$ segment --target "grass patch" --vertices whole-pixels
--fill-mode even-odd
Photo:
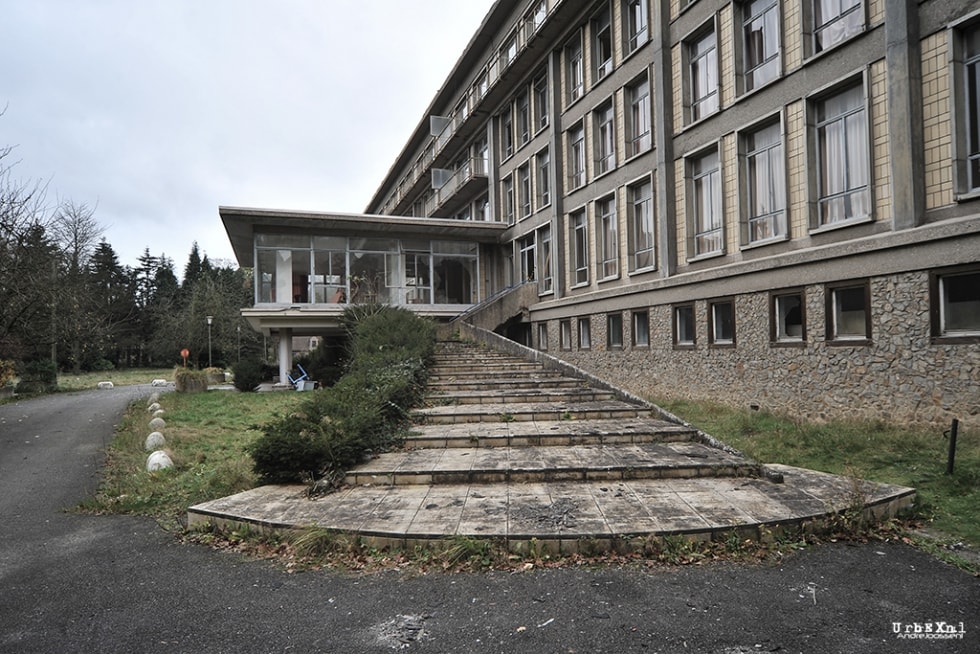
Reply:
[[[134,403],[127,412],[107,453],[107,463],[100,486],[94,498],[84,502],[81,508],[93,512],[122,513],[152,516],[169,528],[182,523],[188,507],[201,502],[226,496],[256,486],[257,479],[245,447],[260,433],[252,426],[268,421],[296,406],[302,399],[302,393],[240,393],[228,391],[211,391],[202,393],[164,393],[159,401],[165,412],[167,448],[175,464],[173,469],[150,473],[145,470],[147,453],[142,446],[150,430],[147,425],[150,417],[143,402]]]
[[[96,389],[99,382],[110,381],[115,385],[122,386],[149,384],[155,379],[173,380],[174,368],[151,369],[143,368],[117,369],[105,371],[84,372],[79,374],[63,373],[58,374],[58,391],[71,391]]]
[[[938,427],[932,430],[894,427],[880,422],[836,422],[824,424],[803,423],[761,411],[746,411],[706,402],[668,401],[657,404],[762,463],[778,463],[838,474],[855,475],[869,480],[913,487],[918,491],[917,516],[935,530],[980,548],[980,432],[959,429],[954,475],[945,475],[949,442]]]

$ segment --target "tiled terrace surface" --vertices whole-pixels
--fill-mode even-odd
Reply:
[[[819,523],[837,511],[861,507],[868,517],[882,519],[911,504],[914,490],[784,466],[762,466],[720,446],[691,426],[666,419],[655,407],[616,399],[613,393],[589,388],[583,381],[557,375],[528,362],[474,347],[442,343],[431,379],[428,406],[416,412],[416,424],[401,450],[384,454],[348,472],[345,487],[336,493],[310,500],[303,486],[265,486],[189,508],[189,523],[243,523],[273,528],[315,526],[357,534],[378,545],[410,546],[429,539],[458,536],[500,539],[517,551],[533,543],[556,552],[578,551],[586,542],[590,548],[626,548],[651,536],[680,535],[697,539],[715,538],[735,530],[747,537],[763,537],[767,532]]]

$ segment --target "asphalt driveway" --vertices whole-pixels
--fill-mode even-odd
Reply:
[[[202,547],[181,545],[149,519],[82,515],[64,511],[95,491],[106,445],[127,403],[152,391],[146,386],[52,396],[0,406],[0,652],[491,652],[705,652],[721,654],[756,652],[980,652],[980,580],[900,543],[836,544],[799,552],[777,565],[720,564],[646,571],[611,569],[532,570],[527,572],[421,576],[395,571],[359,577],[326,572],[288,573],[269,563],[249,561]]]

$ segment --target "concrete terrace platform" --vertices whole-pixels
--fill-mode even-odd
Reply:
[[[734,532],[745,538],[765,538],[769,532],[814,527],[843,510],[860,510],[867,519],[882,520],[913,504],[915,490],[785,466],[760,465],[656,408],[604,386],[600,391],[584,378],[574,380],[527,361],[470,345],[443,343],[437,356],[426,406],[415,413],[415,423],[402,449],[379,456],[348,472],[343,489],[311,500],[305,486],[265,486],[189,508],[188,524],[244,524],[275,529],[315,527],[356,535],[375,546],[410,547],[428,541],[457,537],[503,540],[515,552],[533,546],[557,553],[641,546],[647,538],[675,535],[693,539],[714,539]]]

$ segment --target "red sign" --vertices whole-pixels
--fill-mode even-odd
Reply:
[[[184,363],[184,365],[185,369],[187,365],[187,360],[189,356],[190,352],[187,348],[185,348],[180,351],[180,355],[182,356]]]

